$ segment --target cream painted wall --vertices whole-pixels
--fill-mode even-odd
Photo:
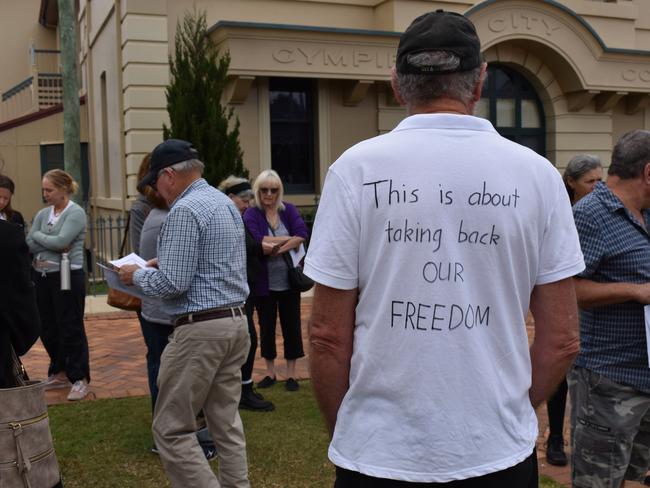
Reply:
[[[94,193],[94,197],[122,199],[122,182],[121,163],[123,156],[120,131],[121,117],[119,101],[118,76],[121,76],[121,71],[118,67],[115,30],[116,22],[114,15],[111,15],[104,28],[97,36],[92,49],[92,69],[94,93],[90,93],[90,101],[93,105],[95,139],[91,145],[91,162],[98,177],[99,184]],[[101,75],[106,72],[107,101],[106,106],[108,110],[106,116],[108,137],[107,142],[109,162],[109,173],[105,174],[103,141],[102,136],[102,130]],[[105,194],[103,182],[106,177],[110,181],[110,195]]]
[[[343,106],[343,100],[344,94],[348,88],[344,80],[330,82],[330,111],[331,161],[322,161],[321,164],[327,167],[333,163],[343,152],[353,145],[363,140],[373,137],[378,134],[377,117],[377,86],[371,86],[363,100],[357,106]]]
[[[30,40],[34,40],[35,47],[41,49],[57,49],[57,36],[55,30],[45,28],[38,23],[40,0],[1,0],[0,7],[4,11],[0,18],[0,29],[3,41],[0,45],[0,57],[3,67],[0,71],[0,92],[4,92],[27,78],[31,75],[29,54]]]
[[[644,111],[639,111],[637,114],[631,115],[626,114],[624,104],[618,104],[612,112],[612,139],[613,145],[623,135],[628,132],[633,130],[645,128],[645,115]]]
[[[243,159],[245,167],[249,170],[251,179],[254,179],[261,171],[260,164],[259,131],[258,104],[258,83],[254,82],[245,103],[234,106],[235,114],[239,119],[240,123],[240,143],[243,153]]]

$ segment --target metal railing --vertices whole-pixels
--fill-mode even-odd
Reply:
[[[96,264],[100,263],[103,264],[120,257],[120,247],[123,240],[126,229],[127,219],[121,216],[114,217],[110,216],[106,217],[101,216],[93,220],[89,220],[87,231],[87,246],[86,253],[88,284],[88,290],[92,295],[96,295],[98,290],[98,285],[105,281],[103,270]],[[127,239],[125,253],[130,253],[130,246]]]

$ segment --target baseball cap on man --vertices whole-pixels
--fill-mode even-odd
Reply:
[[[401,36],[397,53],[396,71],[401,74],[439,74],[468,71],[481,65],[482,59],[480,48],[480,42],[475,28],[471,21],[461,14],[439,10],[421,15],[415,19]],[[409,55],[426,51],[446,51],[456,54],[460,59],[460,63],[456,67],[424,66],[417,66],[409,63]]]
[[[149,172],[144,177],[137,185],[138,190],[141,191],[147,186],[151,185],[156,179],[158,174],[162,169],[187,160],[198,158],[198,153],[191,143],[180,139],[167,139],[154,148],[151,155]]]

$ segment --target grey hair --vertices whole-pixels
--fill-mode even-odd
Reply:
[[[472,101],[475,88],[480,79],[481,67],[467,71],[461,72],[434,74],[408,74],[396,73],[397,90],[407,104],[419,105],[441,97],[456,99],[466,105]],[[460,63],[460,59],[456,54],[445,51],[426,51],[408,55],[409,64],[433,71],[442,71],[456,68]]]
[[[204,163],[197,159],[191,159],[189,160],[183,161],[170,166],[171,169],[177,172],[183,172],[198,171],[202,176],[204,169]]]
[[[597,168],[601,168],[602,164],[600,159],[597,155],[585,154],[581,154],[573,157],[569,162],[563,174],[563,178],[565,183],[569,177],[576,181],[585,174],[590,171]]]
[[[644,130],[634,130],[623,135],[617,142],[614,147],[611,164],[608,170],[608,174],[617,176],[623,179],[632,179],[641,175],[645,167],[650,161],[650,131]]]

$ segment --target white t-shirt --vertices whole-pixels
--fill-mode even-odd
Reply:
[[[585,268],[567,194],[559,173],[547,160],[528,149],[501,137],[488,121],[470,116],[427,114],[408,117],[390,133],[360,143],[348,150],[329,168],[304,269],[316,282],[338,289],[359,289],[349,389],[339,410],[329,456],[335,465],[376,477],[418,482],[445,482],[479,476],[511,467],[532,454],[537,434],[537,421],[528,395],[531,384],[531,368],[525,323],[532,287],[573,276]]]

